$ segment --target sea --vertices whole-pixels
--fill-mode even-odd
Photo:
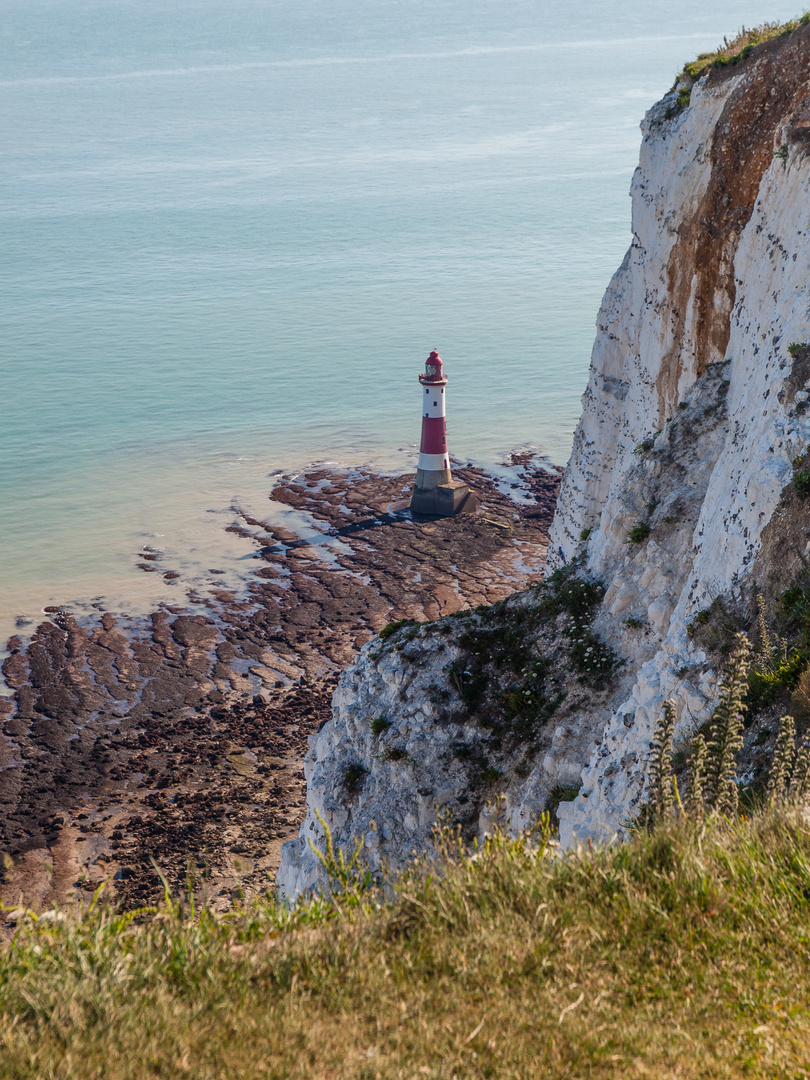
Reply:
[[[32,627],[47,605],[138,613],[216,580],[236,587],[249,568],[250,545],[225,531],[237,507],[266,517],[274,478],[317,462],[408,471],[415,465],[421,408],[417,376],[430,349],[438,348],[448,373],[448,434],[454,457],[495,467],[514,449],[530,449],[565,463],[586,382],[599,302],[630,240],[629,190],[644,111],[667,91],[684,62],[746,26],[797,15],[794,5],[772,1],[512,0],[0,0],[0,638]],[[174,585],[137,567],[145,546],[181,575]]]

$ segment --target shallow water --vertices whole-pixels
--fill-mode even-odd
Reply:
[[[451,451],[459,457],[492,462],[515,446],[531,445],[563,463],[579,411],[600,298],[629,241],[629,188],[644,110],[668,88],[682,62],[746,23],[791,16],[793,7],[779,3],[626,2],[618,5],[470,0],[240,2],[128,0],[8,0],[3,4],[0,112],[6,152],[0,156],[2,403],[0,438],[0,633],[50,603],[104,596],[111,605],[137,611],[179,591],[135,568],[142,544],[164,547],[185,578],[203,583],[210,567],[237,578],[249,549],[223,531],[235,502],[263,515],[272,472],[320,459],[411,469],[419,427],[418,373],[430,348],[439,348],[450,376],[448,422]]]

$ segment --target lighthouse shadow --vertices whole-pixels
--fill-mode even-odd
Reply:
[[[439,516],[419,516],[412,514],[407,502],[392,504],[386,508],[385,512],[336,528],[324,531],[320,536],[312,536],[280,544],[261,547],[253,558],[299,548],[315,546],[335,538],[344,537],[379,527],[408,521],[437,520]]]
[[[262,547],[252,558],[264,556],[304,547],[316,546],[332,539],[345,537],[384,526],[410,522],[417,524],[429,523],[453,517],[469,516],[478,510],[474,496],[453,514],[440,513],[436,514],[419,513],[412,510],[409,501],[390,503],[384,512],[340,527],[324,531],[320,537],[312,536],[281,544]]]

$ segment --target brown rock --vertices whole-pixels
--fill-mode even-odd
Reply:
[[[171,629],[174,639],[180,644],[186,646],[193,646],[204,649],[210,649],[214,644],[219,636],[219,632],[215,624],[202,616],[192,615],[179,615],[172,624]]]

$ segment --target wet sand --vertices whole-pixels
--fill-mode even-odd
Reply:
[[[498,599],[541,577],[561,472],[527,455],[515,456],[497,479],[476,468],[453,469],[479,496],[478,514],[414,522],[405,511],[413,477],[383,475],[370,469],[343,471],[317,467],[275,485],[270,498],[301,526],[289,529],[243,514],[232,528],[255,545],[255,565],[241,591],[214,589],[213,597],[190,597],[206,610],[165,605],[142,620],[106,614],[78,621],[67,606],[53,611],[29,639],[11,638],[2,671],[14,697],[0,699],[0,852],[4,853],[3,903],[45,907],[84,898],[107,880],[110,894],[127,907],[155,900],[163,892],[155,862],[174,890],[183,891],[189,877],[215,907],[271,889],[282,843],[295,834],[302,818],[305,794],[302,765],[309,735],[330,717],[330,698],[339,674],[361,646],[390,621],[402,618],[427,619]],[[144,550],[140,564],[144,573],[163,573],[159,554]]]

